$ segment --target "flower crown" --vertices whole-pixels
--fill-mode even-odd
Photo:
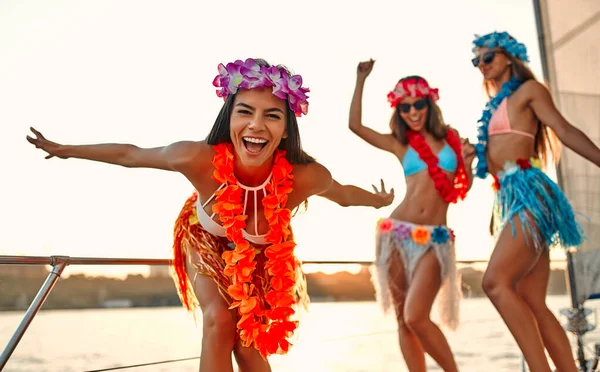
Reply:
[[[523,61],[524,62],[529,62],[527,54],[527,49],[524,44],[519,42],[507,32],[494,32],[481,36],[476,34],[475,36],[473,52],[476,52],[477,48],[486,47],[491,49],[498,48],[502,48],[507,51],[510,55]]]
[[[229,94],[234,94],[240,89],[252,89],[262,87],[273,87],[273,94],[280,99],[287,99],[290,107],[297,117],[308,114],[308,95],[309,89],[302,86],[302,77],[299,75],[290,75],[284,67],[272,66],[271,67],[261,66],[252,58],[248,58],[244,62],[237,60],[226,65],[219,64],[218,67],[219,74],[213,79],[213,86],[222,88],[216,91],[218,97],[223,97],[224,101]]]
[[[392,92],[388,93],[387,98],[392,107],[396,107],[404,97],[429,97],[434,102],[439,99],[438,88],[431,88],[426,80],[422,78],[411,77],[411,78],[399,80]]]

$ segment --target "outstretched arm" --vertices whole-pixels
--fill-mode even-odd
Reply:
[[[362,121],[362,99],[365,81],[373,67],[374,61],[370,59],[370,61],[360,63],[357,70],[357,77],[356,84],[350,108],[349,119],[349,129],[354,133],[370,144],[376,147],[389,152],[395,153],[397,152],[398,142],[391,134],[382,134],[370,128],[363,126]]]
[[[321,196],[344,207],[353,206],[368,206],[376,208],[380,208],[392,204],[394,197],[394,191],[392,188],[389,193],[385,191],[385,186],[382,179],[381,184],[381,191],[374,186],[374,192],[372,193],[353,185],[342,185],[333,179],[327,168],[320,164],[316,163],[308,164],[301,172],[296,172],[296,178],[297,186],[306,190],[308,195],[307,197],[313,195]]]
[[[331,186],[324,192],[318,195],[328,199],[344,207],[351,206],[370,206],[378,209],[382,207],[390,205],[393,201],[394,197],[394,192],[393,187],[388,194],[388,192],[386,192],[383,180],[381,180],[381,190],[379,190],[373,185],[374,192],[372,193],[353,185],[342,185],[333,179]]]
[[[55,157],[64,159],[71,158],[77,158],[113,164],[131,168],[141,167],[175,171],[185,173],[195,164],[199,166],[198,160],[209,154],[210,147],[202,142],[182,141],[164,147],[148,148],[143,148],[130,144],[104,144],[82,145],[64,145],[48,140],[37,130],[30,128],[36,137],[26,136],[27,140],[36,147],[48,153],[46,160]]]
[[[580,130],[569,123],[556,108],[549,92],[543,85],[537,82],[531,82],[528,87],[531,99],[530,106],[541,122],[552,128],[560,140],[568,147],[583,157],[600,167],[600,149]]]

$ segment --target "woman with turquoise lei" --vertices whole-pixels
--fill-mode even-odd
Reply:
[[[545,303],[550,268],[549,249],[557,245],[565,249],[579,246],[584,236],[569,202],[561,190],[543,171],[550,156],[557,162],[560,142],[600,167],[600,149],[583,133],[572,125],[558,112],[546,87],[537,81],[526,64],[528,60],[526,47],[506,32],[495,32],[475,38],[473,65],[483,73],[485,90],[490,98],[481,117],[476,148],[477,162],[474,175],[484,179],[489,172],[494,180],[495,199],[492,230],[497,239],[483,281],[483,289],[502,317],[519,346],[531,371],[551,372],[544,348],[548,351],[558,371],[577,371],[566,333]]]

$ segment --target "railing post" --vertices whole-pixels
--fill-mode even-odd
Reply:
[[[0,371],[3,369],[35,316],[43,305],[47,297],[65,268],[69,263],[69,257],[59,256],[52,256],[52,262],[53,268],[47,278],[29,307],[24,317],[9,341],[6,347],[0,356]]]

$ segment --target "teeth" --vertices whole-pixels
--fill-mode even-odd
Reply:
[[[263,144],[267,142],[267,140],[263,139],[248,137],[244,137],[243,139],[248,142],[260,144]]]

